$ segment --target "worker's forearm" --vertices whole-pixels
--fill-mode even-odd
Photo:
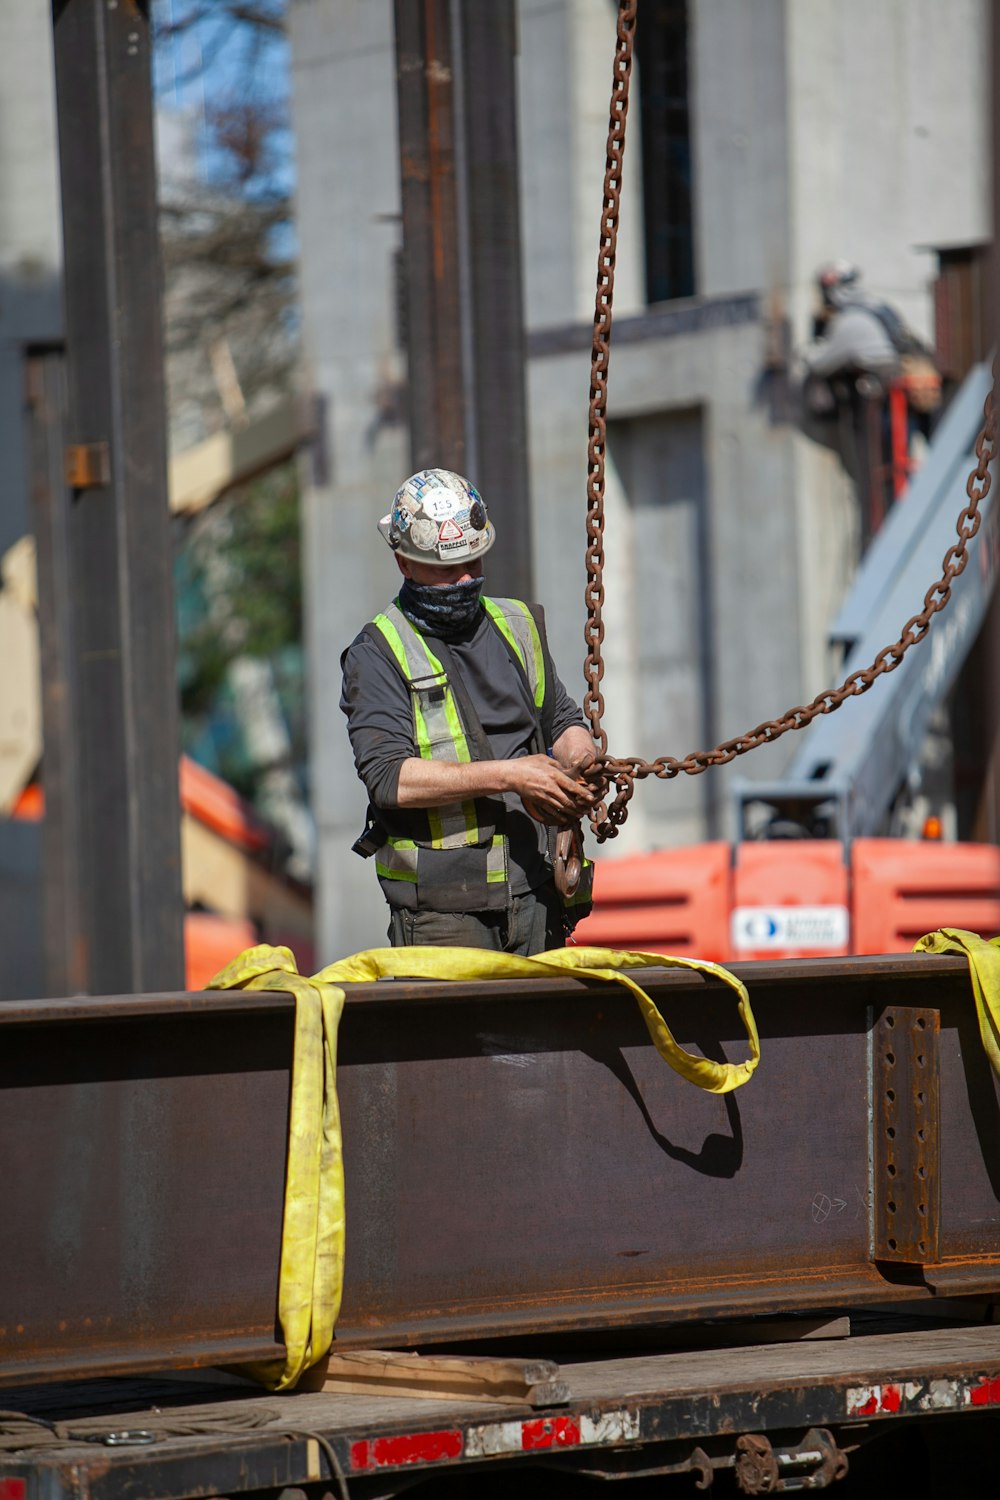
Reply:
[[[575,781],[553,756],[536,754],[505,761],[484,761],[457,765],[415,758],[406,759],[400,766],[396,807],[413,809],[428,808],[490,795],[512,792],[519,796],[527,810],[540,821],[562,825],[588,811],[593,801],[591,790]]]
[[[400,767],[397,791],[397,807],[419,809],[440,806],[481,796],[496,795],[512,789],[511,762],[488,761],[454,764],[418,758],[409,758]]]

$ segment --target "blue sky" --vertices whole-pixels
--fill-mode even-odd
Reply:
[[[268,133],[268,174],[260,188],[290,194],[294,179],[294,156],[288,114],[290,75],[289,47],[286,34],[234,18],[225,0],[154,0],[154,18],[161,32],[154,52],[153,75],[158,111],[194,118],[199,172],[206,181],[223,183],[229,173],[227,156],[214,145],[210,125],[213,112],[253,102],[283,122]],[[287,0],[254,0],[259,10],[268,18],[279,19],[285,14]],[[175,36],[163,36],[163,30],[172,27],[183,28]]]

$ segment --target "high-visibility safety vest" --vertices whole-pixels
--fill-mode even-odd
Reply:
[[[411,822],[426,822],[425,833],[403,838],[389,832],[375,856],[377,872],[392,904],[394,882],[408,882],[416,887],[417,904],[454,912],[502,909],[508,900],[509,854],[502,797],[477,799],[431,808]],[[468,763],[476,758],[470,749],[468,734],[448,674],[424,638],[394,602],[371,622],[384,639],[410,689],[416,750],[420,758],[455,764]],[[522,666],[540,725],[543,720],[547,686],[546,655],[538,626],[528,606],[517,599],[482,599],[487,614]]]

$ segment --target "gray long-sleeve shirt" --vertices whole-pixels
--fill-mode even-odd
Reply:
[[[391,812],[398,808],[398,780],[403,761],[417,756],[409,691],[398,670],[369,636],[362,632],[344,652],[341,709],[346,715],[356,768],[374,807]],[[533,753],[536,719],[526,681],[513,663],[500,636],[485,612],[467,640],[449,642],[449,649],[462,676],[495,759],[512,760]],[[548,877],[547,830],[526,813],[517,794],[507,793],[504,798],[507,810],[506,830],[510,847],[510,884],[514,895],[539,887]],[[568,727],[585,721],[550,664],[554,743]]]
[[[808,372],[815,376],[828,378],[844,370],[863,370],[890,375],[898,366],[898,354],[884,326],[874,311],[859,303],[848,303],[831,317],[826,336],[815,341],[803,351],[802,358]]]

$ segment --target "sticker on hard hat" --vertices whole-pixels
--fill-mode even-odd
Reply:
[[[453,519],[449,518],[442,523],[438,535],[439,542],[443,543],[461,541],[465,539],[461,528]]]
[[[433,550],[438,540],[438,529],[436,523],[424,517],[417,517],[412,523],[410,530],[411,541],[421,550],[426,551]]]
[[[733,911],[731,921],[731,943],[734,950],[780,950],[793,948],[824,949],[844,949],[848,944],[849,916],[847,908],[839,905],[817,906],[738,907]]]
[[[477,496],[470,509],[470,518],[473,528],[478,531],[484,530],[487,525],[487,518],[485,507]]]
[[[454,512],[456,498],[453,492],[449,490],[439,493],[426,493],[421,497],[424,512],[433,519],[443,520],[452,516]]]

